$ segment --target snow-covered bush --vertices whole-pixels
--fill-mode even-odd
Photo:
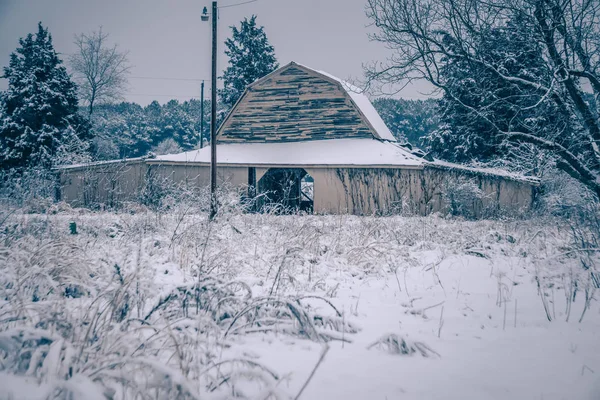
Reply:
[[[440,355],[423,342],[413,342],[397,334],[391,333],[383,336],[372,344],[368,346],[368,350],[374,348],[391,354],[404,355],[412,355],[417,354],[423,357],[438,356]]]
[[[596,202],[592,193],[580,183],[575,180],[564,173],[553,168],[549,168],[543,176],[536,200],[535,207],[540,214],[549,214],[567,217],[585,212],[589,205]]]
[[[100,161],[107,160],[115,160],[120,158],[119,149],[117,145],[114,141],[109,138],[98,136],[93,139],[92,144],[93,154],[95,159]]]
[[[466,218],[486,217],[490,216],[494,205],[486,205],[484,201],[486,197],[485,193],[480,188],[476,181],[467,177],[459,176],[454,178],[450,178],[445,181],[442,190],[442,195],[448,209],[448,213],[453,216],[462,216]]]
[[[149,207],[154,210],[162,210],[169,207],[177,194],[182,195],[182,190],[185,188],[178,188],[171,177],[163,177],[155,170],[149,167],[145,177],[139,200],[141,204]]]
[[[153,148],[153,152],[158,155],[174,154],[182,152],[183,150],[179,144],[172,138],[167,138]]]
[[[45,213],[52,205],[55,199],[57,188],[56,178],[52,172],[44,168],[32,168],[28,169],[22,169],[0,170],[0,206],[10,209],[18,209],[22,212]]]

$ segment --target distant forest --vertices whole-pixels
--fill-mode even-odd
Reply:
[[[117,104],[107,104],[97,106],[92,117],[92,123],[94,136],[93,151],[96,159],[102,160],[144,156],[151,152],[159,154],[174,153],[194,149],[200,146],[201,116],[201,105],[200,100],[192,100],[181,102],[174,99],[163,105],[155,101],[144,107],[136,103],[124,102]],[[205,101],[204,114],[205,121],[204,132],[204,138],[209,139],[210,123],[210,102]]]
[[[144,107],[136,103],[124,102],[117,104],[98,105],[92,117],[93,137],[93,152],[98,160],[145,156],[150,152],[161,154],[175,153],[195,149],[200,146],[201,114],[201,101],[193,99],[182,102],[172,100],[163,105],[155,101]],[[422,140],[438,126],[439,121],[436,115],[436,100],[412,100],[385,98],[374,99],[373,104],[395,137],[401,142],[408,142],[415,146],[422,146]],[[205,100],[204,109],[204,141],[208,143],[210,132],[210,101]],[[219,122],[223,119],[225,111],[220,105]]]

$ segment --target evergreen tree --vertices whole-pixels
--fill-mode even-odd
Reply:
[[[39,22],[37,35],[30,34],[19,40],[20,46],[10,57],[9,66],[4,68],[4,76],[9,82],[9,87],[2,95],[0,103],[0,161],[2,168],[22,167],[32,165],[48,167],[60,161],[55,159],[56,153],[65,149],[64,142],[68,142],[68,148],[82,149],[88,136],[89,130],[88,123],[78,113],[78,102],[76,86],[71,80],[53,46],[51,35]]]
[[[147,113],[145,108],[135,103],[122,102],[118,104],[105,104],[97,106],[92,119],[96,138],[95,157],[100,160],[143,156],[149,151],[153,144],[152,136],[159,129],[154,129],[155,118]],[[156,104],[160,113],[160,104]]]
[[[229,65],[223,74],[224,88],[220,92],[221,102],[229,109],[234,105],[248,85],[278,68],[278,64],[275,56],[274,47],[270,45],[263,27],[257,27],[255,14],[249,20],[245,18],[241,23],[240,30],[235,26],[231,26],[233,36],[225,42],[227,48],[225,52],[229,58]]]
[[[163,111],[161,124],[164,138],[161,142],[168,139],[172,139],[183,149],[189,150],[199,145],[199,126],[196,128],[196,121],[199,120],[199,115],[192,115],[186,111],[189,102],[180,103],[176,100],[172,100],[163,106]]]
[[[437,101],[433,99],[421,100],[393,99],[394,98],[378,98],[373,101],[373,105],[381,117],[396,139],[402,142],[408,142],[415,146],[420,146],[422,138],[427,136],[438,126],[439,122],[437,115]]]

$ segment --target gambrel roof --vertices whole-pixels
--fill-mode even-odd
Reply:
[[[249,85],[232,109],[219,130],[217,138],[217,143],[268,142],[291,142],[311,140],[362,138],[396,141],[393,136],[369,100],[360,89],[329,74],[292,62]]]
[[[250,85],[232,109],[220,128],[217,137],[217,162],[221,165],[278,166],[368,166],[422,168],[424,160],[399,145],[367,97],[360,89],[329,74],[292,62],[258,80]],[[178,154],[159,156],[148,163],[184,163],[205,164],[210,162],[210,147]]]
[[[383,120],[369,99],[365,94],[363,90],[324,71],[317,71],[305,66],[301,66],[303,67],[334,80],[338,82],[350,97],[354,104],[367,120],[375,132],[374,136],[380,139],[392,141],[396,142],[396,139],[388,128]]]

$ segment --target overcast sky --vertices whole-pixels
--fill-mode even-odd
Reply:
[[[146,104],[155,99],[162,103],[172,98],[182,100],[200,96],[200,82],[195,79],[206,79],[206,98],[210,84],[210,22],[201,22],[200,17],[204,5],[210,7],[211,1],[204,0],[0,0],[0,66],[6,66],[11,52],[18,46],[18,39],[35,30],[38,20],[49,28],[57,51],[65,55],[74,52],[73,38],[75,34],[97,30],[100,25],[105,33],[110,33],[109,41],[128,51],[132,68],[129,81],[130,85],[126,100]],[[366,0],[261,0],[233,7],[223,7],[249,0],[221,0],[219,25],[219,74],[226,67],[227,59],[223,52],[225,39],[230,33],[230,26],[253,14],[257,15],[257,22],[264,27],[281,65],[294,61],[344,78],[362,78],[362,64],[374,60],[384,60],[388,52],[382,44],[370,42],[367,35],[369,22],[364,11]],[[427,98],[426,88],[408,87],[400,95],[406,98]],[[0,78],[0,90],[7,88],[7,81]]]

